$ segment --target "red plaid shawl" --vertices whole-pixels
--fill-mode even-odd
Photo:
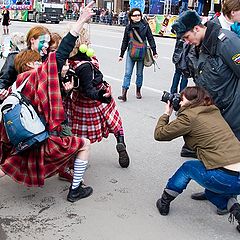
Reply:
[[[85,140],[77,137],[66,137],[50,136],[45,142],[31,150],[27,150],[21,154],[15,155],[11,154],[12,150],[12,147],[8,140],[2,121],[0,127],[0,157],[2,170],[10,176],[16,181],[24,184],[28,186],[44,186],[44,178],[49,177],[56,173],[59,168],[67,164],[76,154],[83,145]],[[44,116],[49,129],[49,130],[60,129],[60,125],[64,119],[64,111],[60,91],[56,59],[55,53],[51,53],[47,62],[43,63],[41,67],[39,67],[37,71],[29,71],[19,75],[16,82],[18,87],[28,76],[30,78],[22,91],[24,95],[28,98],[35,107],[38,113]]]
[[[121,129],[122,125],[122,121],[119,113],[117,109],[116,104],[112,97],[110,104],[102,103],[99,101],[84,97],[82,93],[76,90],[74,90],[71,97],[65,100],[65,110],[68,116],[69,120],[69,124],[72,129],[73,134],[79,137],[84,137],[89,139],[92,144],[97,141],[100,142],[104,138],[108,137],[109,133],[115,133]],[[98,68],[99,66],[98,62],[95,57],[91,62]],[[82,62],[80,61],[72,61],[71,64],[73,67]]]

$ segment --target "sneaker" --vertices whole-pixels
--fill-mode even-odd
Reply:
[[[59,180],[66,181],[70,182],[71,184],[73,180],[73,171],[72,173],[71,169],[67,168],[68,169],[61,170],[60,169],[59,174],[58,176]]]
[[[222,209],[218,208],[217,209],[216,213],[219,215],[225,215],[229,213],[230,212],[226,209]]]
[[[72,189],[72,186],[70,186],[69,192],[67,198],[68,201],[73,202],[77,201],[83,198],[85,198],[89,196],[93,193],[93,189],[90,187],[85,186],[84,184],[80,183],[80,184],[76,189]]]
[[[198,192],[200,193],[195,193],[191,195],[191,198],[195,200],[201,200],[199,201],[203,200],[207,200],[205,193],[206,192]]]
[[[130,160],[128,154],[126,150],[126,145],[125,147],[124,143],[117,143],[116,148],[119,155],[119,163],[122,168],[127,168],[129,166],[130,162]]]
[[[185,144],[182,148],[180,155],[182,157],[186,157],[191,158],[198,159],[198,158],[195,151],[194,151],[190,149],[189,149]]]

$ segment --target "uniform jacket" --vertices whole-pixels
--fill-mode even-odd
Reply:
[[[194,75],[193,77],[196,84],[206,89],[212,97],[216,105],[220,110],[224,118],[228,123],[239,140],[240,138],[240,116],[239,112],[240,102],[240,38],[234,33],[224,29],[221,29],[221,26],[210,21],[207,24],[207,28],[205,36],[200,48],[194,48],[197,52],[196,55],[191,58]]]
[[[226,166],[227,165],[240,162],[240,143],[224,119],[216,106],[212,105],[210,106],[200,106],[192,108],[181,108],[176,119],[169,123],[169,117],[167,114],[163,114],[159,119],[155,129],[154,138],[158,141],[169,141],[178,137],[183,136],[186,144],[191,148],[196,151],[198,157],[204,164],[207,169],[213,169]]]
[[[120,57],[124,57],[123,56],[128,47],[130,39],[130,33],[132,30],[132,28],[135,28],[138,33],[143,41],[147,41],[145,40],[147,39],[151,48],[153,52],[153,56],[157,54],[156,50],[156,46],[154,38],[151,30],[148,23],[144,20],[139,21],[141,22],[135,24],[135,23],[130,22],[130,24],[126,26],[123,39],[122,41]],[[135,35],[133,31],[133,34],[134,38],[138,41],[137,37]]]

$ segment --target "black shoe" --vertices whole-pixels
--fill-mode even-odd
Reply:
[[[73,202],[77,201],[83,198],[85,198],[91,195],[93,191],[94,190],[90,187],[87,187],[83,186],[82,182],[76,189],[72,189],[72,186],[70,186],[69,192],[67,198],[68,201]]]
[[[195,200],[207,200],[205,193],[206,192],[198,192],[200,193],[195,193],[191,195],[191,198]]]
[[[237,220],[238,224],[239,225],[235,228],[240,232],[240,205],[239,203],[235,203],[230,209],[229,211],[230,213],[229,219],[228,219],[230,223],[234,221],[234,217]]]
[[[119,163],[122,168],[127,168],[129,166],[130,162],[130,160],[128,154],[126,150],[126,147],[124,143],[117,143],[116,148],[119,155]]]
[[[195,151],[192,150],[187,147],[186,146],[185,144],[182,148],[180,155],[182,157],[187,157],[197,159],[198,158]]]
[[[230,212],[226,209],[222,209],[218,208],[217,209],[216,213],[219,215],[225,215],[229,213]]]

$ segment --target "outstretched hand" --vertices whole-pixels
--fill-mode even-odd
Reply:
[[[92,8],[95,3],[95,1],[91,1],[86,7],[84,7],[81,13],[79,18],[75,24],[73,26],[70,31],[72,35],[77,37],[79,34],[84,24],[85,23],[86,23],[90,20],[92,16],[96,14],[92,10]]]

